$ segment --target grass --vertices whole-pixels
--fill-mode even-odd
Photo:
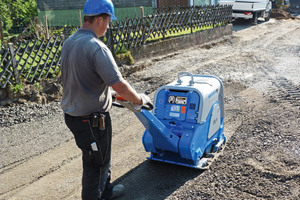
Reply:
[[[213,27],[211,24],[210,26],[194,28],[193,29],[189,28],[191,27],[179,30],[174,28],[173,30],[168,30],[166,34],[164,35],[161,34],[157,35],[152,34],[148,36],[147,40],[146,38],[146,43],[150,43],[158,41],[169,38],[183,36],[181,35],[186,35],[210,29],[214,28]],[[127,52],[128,50],[123,47],[120,50],[119,46],[117,50],[116,49],[116,54],[122,54]],[[140,32],[132,33],[131,32],[130,37],[133,38],[142,35],[142,31],[138,31]],[[125,37],[129,37],[123,34],[121,37],[121,41],[123,41]],[[120,36],[117,36],[116,39],[118,41],[120,40]],[[224,25],[222,24],[217,24],[216,27],[219,26]],[[117,48],[115,44],[114,48]]]
[[[194,27],[192,31],[191,28],[187,28],[182,30],[182,31],[170,30],[165,35],[161,35],[153,37],[149,37],[146,41],[147,42],[153,42],[158,41],[164,39],[175,37],[178,37],[183,35],[187,35],[189,34],[198,32],[206,30],[213,28],[213,26],[206,26],[208,27],[195,28]]]

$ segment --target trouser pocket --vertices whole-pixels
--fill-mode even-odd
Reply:
[[[93,128],[90,120],[74,117],[69,116],[65,114],[65,120],[67,125],[73,134],[77,145],[82,151],[83,155],[83,161],[84,165],[93,166],[99,166],[106,165],[110,161],[111,155],[111,139],[112,135],[111,124],[110,118],[107,112],[105,119],[105,123],[106,125],[104,130],[101,130],[97,127]]]

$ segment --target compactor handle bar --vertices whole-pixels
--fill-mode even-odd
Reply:
[[[153,104],[151,103],[147,103],[147,106],[142,106],[141,109],[144,109],[149,111],[153,109]],[[112,105],[120,108],[124,108],[124,106],[118,103],[114,102],[113,101]]]
[[[118,103],[114,102],[111,104],[116,107],[123,108],[124,108],[124,106]]]
[[[140,108],[143,109],[148,110],[148,111],[153,109],[153,104],[149,102],[145,105],[147,106],[144,105]],[[124,106],[116,102],[113,102],[112,105],[120,108],[124,108]],[[123,98],[117,95],[116,97],[112,97],[115,99],[121,101],[128,101]]]
[[[192,73],[188,72],[179,72],[177,76],[178,78],[177,82],[180,84],[182,84],[182,80],[180,78],[184,75],[192,76],[191,77],[191,79],[189,83],[191,84],[189,85],[193,85],[194,83],[194,77]]]
[[[149,102],[148,102],[145,107],[143,104],[142,109],[148,110],[152,110],[153,108],[153,104]]]

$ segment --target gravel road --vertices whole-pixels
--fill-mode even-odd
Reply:
[[[112,108],[111,113],[113,121],[112,180],[116,183],[123,183],[126,188],[126,194],[120,200],[198,199],[300,199],[300,41],[300,17],[295,19],[277,20],[273,18],[268,22],[259,21],[258,25],[252,26],[244,22],[235,22],[233,35],[221,38],[213,42],[183,50],[179,50],[168,55],[140,61],[135,66],[145,66],[125,78],[140,92],[147,91],[153,100],[155,89],[174,80],[178,72],[187,71],[196,74],[214,75],[220,77],[224,84],[225,100],[225,131],[228,141],[225,148],[217,159],[213,162],[208,170],[199,170],[162,163],[147,161],[148,154],[143,150],[142,141],[143,127],[134,114],[124,109]],[[64,123],[59,100],[48,104],[24,104],[12,107],[0,107],[1,160],[0,183],[0,199],[45,200],[64,199],[69,200],[80,199],[81,183],[81,154],[75,145],[72,135]]]

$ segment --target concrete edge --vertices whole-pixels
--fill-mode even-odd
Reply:
[[[190,34],[174,38],[167,39],[162,41],[130,49],[131,54],[136,62],[142,59],[168,54],[176,51],[180,49],[184,49],[189,48],[193,46],[198,46],[211,41],[219,38],[223,36],[230,35],[232,34],[233,24],[229,24],[227,25],[210,29],[203,31]]]

